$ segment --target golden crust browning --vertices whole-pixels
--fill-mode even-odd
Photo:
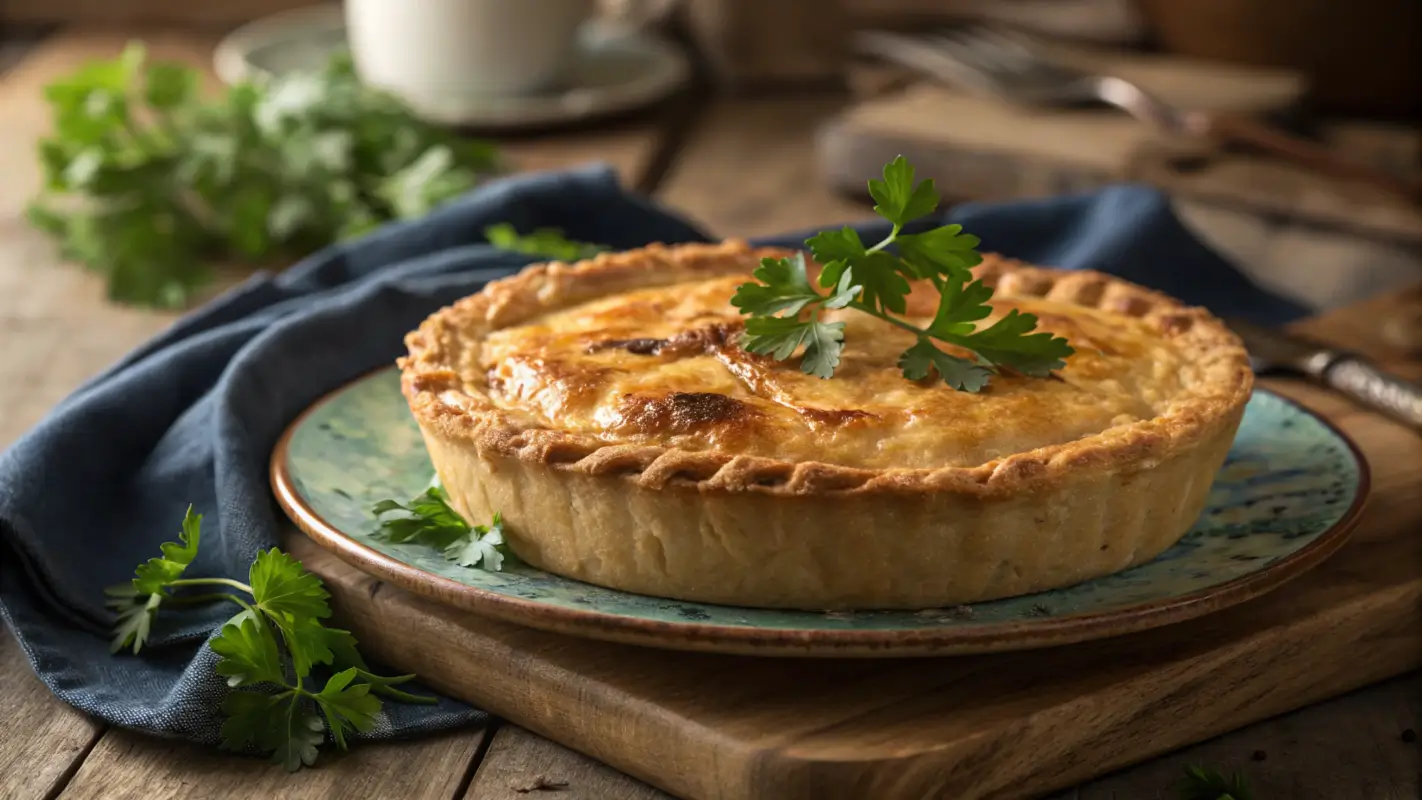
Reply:
[[[713,245],[653,246],[573,264],[552,263],[531,267],[433,315],[405,339],[410,354],[401,360],[403,389],[420,424],[448,441],[464,441],[489,458],[509,458],[591,476],[614,476],[643,488],[694,488],[702,492],[749,492],[772,495],[952,493],[986,498],[1044,490],[1095,464],[1126,472],[1163,460],[1169,453],[1215,433],[1247,399],[1253,381],[1244,350],[1232,333],[1202,309],[1190,308],[1160,294],[1099,273],[1042,269],[989,255],[975,273],[995,288],[994,301],[1027,304],[1050,329],[1053,307],[1072,306],[1129,318],[1180,352],[1191,379],[1153,414],[1077,438],[957,466],[867,466],[802,457],[780,458],[746,451],[745,441],[765,439],[766,415],[754,406],[720,393],[686,391],[627,397],[607,413],[612,438],[585,431],[558,430],[527,413],[494,403],[502,378],[492,374],[489,387],[472,386],[467,376],[486,374],[481,344],[495,333],[600,298],[685,282],[748,275],[761,258],[787,255],[789,251],[751,247],[734,241]],[[735,321],[716,319],[663,340],[640,336],[605,341],[599,345],[649,357],[711,351],[721,354],[728,371],[747,382],[766,379],[752,357],[734,345]],[[850,426],[864,423],[873,410],[797,408],[806,425]],[[567,380],[543,380],[559,365],[543,362],[538,386],[575,394],[596,385],[584,361]],[[670,433],[706,434],[692,449],[658,441]],[[1078,349],[1114,346],[1110,340],[1073,339]],[[553,409],[578,399],[560,395],[549,400]],[[925,313],[918,294],[911,298],[910,313]]]

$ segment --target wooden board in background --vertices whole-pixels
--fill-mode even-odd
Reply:
[[[837,196],[817,167],[810,147],[816,128],[844,105],[845,97],[837,93],[809,93],[794,97],[730,99],[713,103],[677,158],[658,194],[658,199],[708,228],[712,235],[750,237],[778,234],[809,227],[850,221],[870,215],[869,207]]]
[[[1106,110],[1020,109],[916,82],[905,89],[868,98],[823,123],[816,138],[819,179],[840,192],[859,196],[887,162],[901,153],[918,167],[920,176],[933,177],[948,202],[1009,200],[1092,190],[1113,182],[1140,181],[1169,193],[1186,224],[1251,278],[1266,288],[1314,309],[1337,307],[1422,277],[1422,209],[1371,187],[1334,181],[1267,157],[1233,153],[1215,153],[1178,160],[1181,144],[1163,141],[1122,113]],[[1329,127],[1332,140],[1352,158],[1403,174],[1415,168],[1419,131],[1400,126],[1352,124]],[[1262,81],[1248,81],[1218,97],[1211,107],[1261,110],[1287,97],[1287,82],[1278,77]],[[1158,89],[1171,85],[1176,96],[1203,98],[1231,84],[1221,74],[1209,79],[1157,70]],[[862,88],[897,86],[899,78],[893,70],[860,70]]]
[[[340,615],[372,655],[499,715],[680,796],[729,800],[772,798],[1028,798],[1395,675],[1422,664],[1422,509],[1422,436],[1315,388],[1292,382],[1265,382],[1321,412],[1355,438],[1373,464],[1373,495],[1353,541],[1329,561],[1267,597],[1191,622],[1127,637],[1042,651],[977,657],[898,661],[804,661],[666,652],[562,637],[481,619],[403,593],[347,566],[298,534],[289,537],[287,548],[328,581]],[[1388,307],[1360,306],[1346,315],[1303,325],[1322,337],[1341,329],[1372,331]],[[1422,376],[1422,362],[1400,363],[1375,341],[1369,348],[1412,377]]]

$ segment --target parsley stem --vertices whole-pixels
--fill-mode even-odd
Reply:
[[[881,251],[896,240],[897,236],[901,231],[901,227],[898,223],[894,224],[890,233],[883,240],[869,248],[866,249],[865,253],[872,253]]]
[[[233,601],[250,613],[259,627],[266,624],[262,616],[253,605],[248,603],[235,595],[226,595]]]
[[[169,582],[167,585],[174,587],[209,585],[222,585],[237,589],[250,595],[254,595],[253,587],[232,579],[222,578],[193,578],[191,579],[180,579]]]
[[[241,604],[242,601],[234,595],[218,592],[220,593],[213,593],[190,595],[182,595],[164,599],[167,604],[178,605],[194,605],[216,601],[227,600]]]
[[[913,333],[921,339],[928,338],[929,335],[927,331],[895,318],[859,301],[854,301],[848,306],[890,323],[905,330]]]

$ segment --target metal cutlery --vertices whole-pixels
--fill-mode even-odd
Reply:
[[[1364,181],[1412,200],[1422,199],[1422,185],[1343,158],[1324,146],[1286,133],[1247,117],[1177,108],[1130,81],[1118,77],[1085,71],[1048,55],[1036,41],[1021,34],[985,25],[969,25],[939,33],[913,35],[871,30],[855,34],[856,50],[925,74],[942,82],[1019,105],[1034,106],[1070,106],[1099,101],[1114,106],[1168,134],[1189,136],[1254,147],[1316,171],[1351,180]]]
[[[1236,318],[1230,318],[1225,323],[1243,340],[1256,373],[1264,373],[1282,371],[1302,376],[1415,428],[1422,429],[1422,386],[1388,373],[1362,356]]]

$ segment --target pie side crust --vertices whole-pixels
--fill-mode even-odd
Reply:
[[[1037,592],[1109,574],[1149,560],[1178,541],[1198,516],[1234,438],[1254,383],[1246,353],[1236,336],[1205,311],[1099,272],[1041,269],[988,254],[974,274],[995,288],[995,298],[1043,298],[1139,319],[1189,354],[1197,378],[1165,414],[973,466],[874,469],[624,443],[528,424],[466,386],[460,366],[487,334],[598,298],[697,279],[750,273],[761,259],[793,252],[729,241],[719,244],[655,245],[571,264],[534,265],[434,314],[406,338],[408,355],[400,359],[402,386],[437,472],[456,509],[476,523],[503,514],[509,544],[524,561],[555,574],[639,594],[732,605],[805,609],[932,608]]]

